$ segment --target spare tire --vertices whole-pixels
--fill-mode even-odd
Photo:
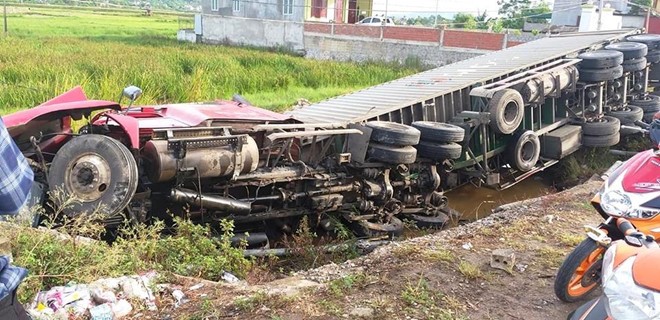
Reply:
[[[643,109],[639,107],[630,105],[622,109],[608,112],[608,115],[620,120],[621,124],[627,125],[632,124],[636,121],[642,120],[644,113]]]
[[[106,136],[93,134],[75,137],[61,148],[56,154],[51,163],[49,174],[49,188],[55,195],[50,198],[62,212],[72,217],[86,214],[99,213],[106,219],[113,218],[122,212],[131,200],[137,188],[138,180],[138,171],[136,161],[127,148],[116,140]]]
[[[518,91],[511,89],[506,89],[496,92],[489,102],[490,124],[491,128],[498,133],[507,134],[511,134],[519,127],[523,120],[524,114],[524,104],[522,96]]]
[[[420,157],[436,161],[439,161],[449,159],[457,159],[461,157],[462,153],[462,146],[456,143],[439,143],[427,141],[422,141],[415,147],[417,148],[419,157]]]
[[[529,130],[516,135],[514,138],[515,143],[510,145],[509,152],[509,158],[513,167],[524,172],[532,170],[535,166],[539,159],[541,150],[540,141],[537,135],[533,131]]]
[[[637,42],[646,44],[648,46],[648,50],[651,51],[658,49],[658,44],[660,44],[660,37],[659,35],[647,34],[643,34],[639,35],[635,35],[627,37],[626,40],[630,42]]]
[[[619,132],[621,124],[620,120],[614,117],[610,116],[603,116],[603,117],[594,122],[587,122],[582,124],[582,131],[584,135],[601,136],[609,135],[614,134]]]
[[[623,67],[620,65],[615,67],[604,69],[580,69],[579,77],[579,81],[586,82],[597,82],[614,80],[622,77],[624,72]]]
[[[625,72],[632,72],[644,70],[647,66],[647,59],[643,57],[641,58],[633,59],[624,61],[622,64],[623,70]]]
[[[643,109],[645,114],[646,113],[656,112],[660,111],[660,96],[652,95],[647,95],[640,99],[633,99],[628,103],[631,105],[637,106]]]
[[[445,123],[425,121],[412,122],[411,126],[415,128],[421,132],[421,138],[422,140],[438,142],[462,142],[465,137],[465,129],[455,125]]]
[[[591,135],[582,135],[582,145],[589,147],[610,147],[615,145],[620,142],[620,135],[618,132],[610,135],[593,136]]]
[[[410,164],[415,163],[417,155],[417,151],[414,147],[410,146],[401,146],[401,147],[386,145],[382,144],[370,143],[368,149],[368,155],[370,159],[379,161],[384,163],[393,164]]]
[[[602,69],[615,67],[621,65],[624,59],[624,55],[622,52],[613,50],[597,50],[583,53],[577,56],[582,60],[579,65],[580,73],[584,69]]]
[[[407,146],[416,145],[420,139],[420,131],[407,125],[393,122],[381,121],[366,122],[366,126],[372,129],[371,137],[371,141],[377,142],[390,145],[403,146]]]
[[[627,60],[641,58],[646,56],[648,52],[648,47],[646,44],[637,42],[620,42],[614,43],[609,45],[604,48],[610,50],[614,50],[622,52],[624,56],[624,61]]]

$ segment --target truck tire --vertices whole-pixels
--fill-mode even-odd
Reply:
[[[614,117],[610,116],[604,116],[597,121],[593,122],[587,122],[582,124],[582,131],[584,135],[599,136],[604,136],[614,134],[619,132],[621,124],[620,120]]]
[[[421,139],[427,141],[450,143],[448,142],[462,142],[465,137],[465,130],[461,127],[454,125],[445,123],[425,121],[412,122],[411,126],[415,128],[421,132]]]
[[[609,135],[594,136],[592,135],[582,135],[582,145],[588,147],[610,147],[615,145],[620,142],[620,133],[619,132]]]
[[[438,161],[449,159],[457,159],[461,157],[462,153],[462,146],[456,143],[441,143],[426,141],[422,141],[416,146],[418,153],[419,157],[428,159]]]
[[[138,171],[136,161],[127,148],[116,140],[102,135],[89,134],[76,137],[64,145],[56,154],[51,164],[48,181],[51,192],[61,194],[51,197],[56,206],[65,214],[74,217],[84,214],[98,213],[107,218],[114,218],[124,210],[134,195],[138,184]]]
[[[511,134],[519,127],[523,120],[524,114],[524,104],[522,96],[518,91],[511,89],[506,89],[496,92],[489,102],[490,124],[491,128],[498,133],[505,134]]]
[[[616,118],[620,120],[621,124],[626,125],[632,124],[636,121],[642,120],[644,113],[643,109],[639,107],[635,106],[629,106],[623,109],[609,112],[608,115],[612,117]]]
[[[389,222],[385,223],[381,222],[372,222],[365,220],[361,220],[355,221],[350,224],[351,229],[355,233],[357,237],[362,238],[366,237],[369,238],[386,236],[390,238],[401,236],[403,234],[404,226],[403,222],[399,218],[395,217],[391,217]]]
[[[648,50],[651,51],[658,49],[658,44],[660,44],[660,36],[651,34],[644,34],[640,35],[636,35],[630,36],[626,38],[626,41],[633,42],[637,42],[646,44],[648,46]]]
[[[416,226],[421,229],[441,229],[445,227],[450,221],[449,216],[444,213],[439,213],[434,216],[419,214],[411,214],[404,217],[407,218],[415,222]]]
[[[557,297],[564,302],[574,302],[583,299],[591,292],[598,287],[602,265],[602,259],[605,249],[593,240],[587,237],[567,256],[558,271],[554,284],[554,290]]]
[[[624,59],[624,55],[622,52],[613,50],[598,50],[582,53],[577,57],[582,60],[579,65],[580,73],[584,69],[603,69],[615,67],[621,65]]]
[[[609,45],[604,48],[607,50],[614,50],[622,52],[624,57],[624,61],[627,60],[641,58],[646,56],[648,52],[648,47],[646,44],[637,42],[620,42],[614,43]]]
[[[624,72],[623,67],[621,65],[605,69],[580,69],[579,77],[579,81],[586,82],[595,82],[608,81],[616,79],[622,77]]]
[[[407,146],[416,145],[420,139],[420,134],[419,130],[404,124],[384,121],[373,121],[366,123],[366,126],[372,129],[371,137],[371,141],[377,142],[390,145],[403,146]]]
[[[656,64],[660,62],[660,50],[656,50],[649,52],[646,57],[648,62],[652,64]]]
[[[643,57],[641,58],[633,59],[624,61],[622,64],[623,70],[625,72],[632,72],[644,70],[647,66],[647,59]]]
[[[532,170],[536,165],[539,159],[541,150],[540,141],[537,135],[533,131],[529,130],[517,134],[514,138],[515,144],[511,145],[509,151],[509,158],[513,167],[524,172]]]
[[[378,161],[385,163],[394,164],[411,164],[415,162],[417,157],[417,149],[411,146],[406,146],[400,147],[374,143],[370,143],[368,150],[368,154],[370,159]]]
[[[652,95],[647,95],[640,99],[632,99],[629,103],[629,105],[637,106],[643,109],[644,113],[656,112],[660,111],[660,96]]]

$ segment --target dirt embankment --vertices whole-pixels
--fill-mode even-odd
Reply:
[[[259,285],[231,285],[210,283],[199,290],[189,293],[191,301],[178,309],[169,309],[172,318],[201,319],[230,318],[245,319],[439,319],[562,319],[580,304],[564,304],[553,295],[554,276],[565,255],[585,237],[581,227],[585,224],[597,224],[600,220],[598,214],[589,206],[589,200],[601,182],[593,181],[563,192],[504,206],[503,210],[477,222],[434,234],[391,244],[377,249],[369,255],[337,265],[329,265],[300,273],[293,277]],[[491,252],[498,249],[512,249],[516,260],[511,273],[490,267]],[[159,319],[168,311],[161,308]]]

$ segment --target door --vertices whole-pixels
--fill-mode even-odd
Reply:
[[[312,14],[311,16],[315,18],[323,18],[327,17],[327,0],[313,0],[312,5]]]
[[[348,5],[348,20],[347,20],[349,24],[355,24],[357,21],[358,12],[357,9],[357,0],[349,0]]]
[[[344,14],[343,16],[344,10],[344,0],[335,0],[335,10],[334,19],[336,23],[344,23]]]

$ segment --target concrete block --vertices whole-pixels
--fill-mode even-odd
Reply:
[[[497,249],[492,252],[491,256],[490,265],[492,268],[499,269],[512,273],[515,262],[515,254],[513,250],[509,249]]]

